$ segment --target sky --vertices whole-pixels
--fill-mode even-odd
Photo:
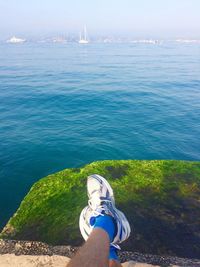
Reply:
[[[136,37],[150,37],[173,38],[200,38],[200,0],[0,0],[0,38],[15,35],[30,36],[75,33],[80,31],[86,23],[89,35],[118,35]]]

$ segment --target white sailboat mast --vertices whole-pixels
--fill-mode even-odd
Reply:
[[[84,40],[87,40],[87,35],[86,26],[84,26]]]
[[[79,43],[82,44],[88,44],[89,42],[87,39],[87,30],[85,25],[83,31],[84,32],[80,32],[80,38]]]

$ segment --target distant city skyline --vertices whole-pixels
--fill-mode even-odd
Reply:
[[[76,35],[86,25],[91,36],[111,35],[118,36],[129,36],[137,38],[200,38],[200,17],[199,13],[200,7],[200,0],[170,0],[166,1],[154,0],[142,0],[138,1],[134,0],[87,0],[83,1],[79,0],[70,1],[66,0],[31,0],[27,1],[23,0],[0,0],[0,39],[15,35],[34,37],[39,36],[43,36],[65,34],[71,34]]]

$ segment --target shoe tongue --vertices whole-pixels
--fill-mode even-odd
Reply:
[[[98,212],[100,214],[104,214],[105,213],[104,209],[101,208],[103,207],[97,207],[96,212]]]
[[[101,204],[101,201],[99,197],[97,196],[99,195],[94,194],[92,198],[91,200],[90,198],[90,207],[94,210],[98,210],[96,209],[100,208]]]

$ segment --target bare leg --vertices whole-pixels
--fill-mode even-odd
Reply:
[[[109,267],[122,267],[121,263],[117,261],[113,260],[109,260]]]
[[[87,241],[80,249],[75,256],[69,263],[66,267],[109,267],[107,266],[117,267],[121,265],[109,265],[108,257],[109,249],[109,243],[110,243],[108,234],[103,230],[99,228],[95,228],[92,232]]]

